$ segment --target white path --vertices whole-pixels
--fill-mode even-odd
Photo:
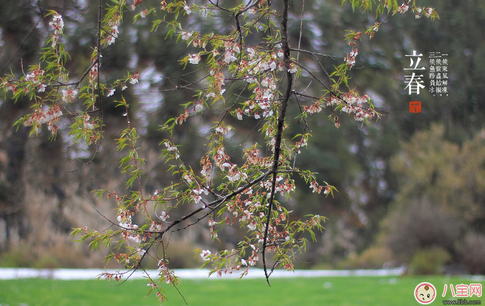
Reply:
[[[83,280],[96,279],[101,273],[106,272],[114,273],[120,270],[86,269],[41,269],[19,268],[0,268],[0,279],[40,278],[64,280]],[[273,278],[304,277],[326,277],[339,276],[343,277],[352,276],[400,276],[406,271],[405,267],[389,269],[371,269],[349,270],[296,270],[293,272],[279,270],[275,270],[271,276]],[[176,275],[182,279],[208,279],[208,271],[200,269],[175,269]],[[264,278],[264,273],[262,269],[252,268],[249,273],[245,278]],[[145,278],[143,272],[138,271],[131,276],[132,279],[138,279]],[[158,271],[154,270],[146,270],[151,276],[156,277]],[[239,274],[233,274],[231,275],[224,275],[223,278],[239,278]],[[213,279],[217,278],[214,273],[210,278]]]

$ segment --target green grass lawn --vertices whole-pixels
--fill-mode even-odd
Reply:
[[[413,293],[417,284],[424,281],[430,282],[437,288],[437,298],[431,305],[441,305],[443,299],[451,299],[449,285],[477,283],[468,278],[433,276],[404,276],[402,277],[332,277],[319,278],[293,278],[271,279],[271,287],[267,286],[263,279],[226,280],[222,279],[208,280],[183,280],[180,289],[189,305],[208,305],[212,306],[223,305],[240,306],[257,305],[295,305],[299,306],[314,305],[373,305],[420,305],[414,300]],[[21,279],[19,280],[0,280],[0,305],[21,306],[47,305],[60,306],[64,305],[75,306],[117,305],[121,306],[158,305],[154,292],[149,297],[145,297],[148,288],[143,280],[129,281],[118,287],[114,281],[68,281],[33,279]],[[177,292],[171,288],[167,288],[168,301],[164,305],[185,305],[183,300]],[[441,298],[444,284],[448,284],[448,292],[445,298]],[[467,299],[481,300],[485,303],[485,297],[479,298],[475,297]]]

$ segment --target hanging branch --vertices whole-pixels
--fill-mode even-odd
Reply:
[[[267,270],[266,257],[266,248],[268,241],[268,235],[270,223],[272,219],[271,213],[272,211],[276,187],[276,179],[278,171],[279,158],[281,149],[281,142],[288,103],[292,90],[293,75],[289,72],[291,60],[290,57],[290,50],[288,42],[288,32],[287,28],[288,18],[288,11],[289,1],[285,0],[283,2],[283,10],[281,16],[281,35],[282,41],[281,41],[284,58],[284,65],[286,72],[286,83],[285,87],[286,89],[279,107],[278,116],[278,121],[276,138],[274,150],[272,172],[273,176],[272,181],[271,191],[269,199],[268,210],[266,216],[266,223],[263,241],[262,255],[263,265],[266,280],[269,286],[269,275]]]

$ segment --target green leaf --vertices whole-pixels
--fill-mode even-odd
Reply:
[[[152,25],[151,32],[157,31],[159,27],[162,22],[162,20],[160,19],[158,19],[154,21]]]
[[[134,183],[137,178],[138,177],[130,177],[126,183],[126,187],[129,188],[131,188],[132,187]]]
[[[70,235],[73,237],[77,236],[79,233],[83,231],[83,229],[81,228],[75,228],[71,231]]]

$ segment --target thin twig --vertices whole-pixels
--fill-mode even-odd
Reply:
[[[103,109],[101,91],[100,83],[101,53],[101,33],[102,11],[102,0],[99,0],[98,19],[98,27],[97,48],[97,54],[98,70],[97,79],[98,93],[99,105],[101,120],[103,119]],[[93,105],[93,110],[94,108],[94,103]]]
[[[300,30],[298,44],[298,49],[302,48],[301,47],[301,41],[303,34],[303,22],[304,12],[305,0],[303,0],[302,3],[302,7],[300,19]],[[299,62],[299,59],[300,53],[297,53],[297,62]]]
[[[335,61],[337,61],[333,56],[326,54],[318,52],[311,51],[305,50],[298,48],[299,49],[291,48],[289,49],[292,51],[294,51],[300,53],[306,53],[308,54],[321,56],[325,57],[329,57]]]

